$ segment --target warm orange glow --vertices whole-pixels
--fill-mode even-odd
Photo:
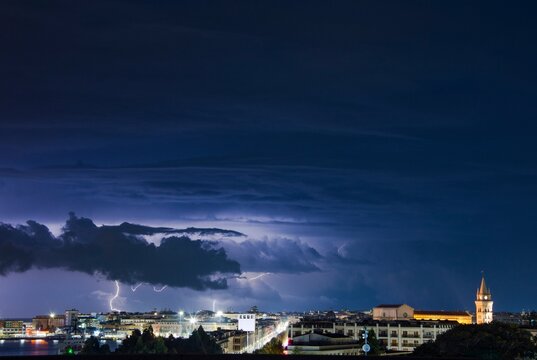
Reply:
[[[472,324],[472,316],[467,313],[457,313],[447,312],[437,311],[439,312],[433,311],[429,312],[425,311],[415,311],[414,315],[414,319],[418,320],[427,321],[456,321],[461,324]]]

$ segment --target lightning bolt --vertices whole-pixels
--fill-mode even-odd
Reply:
[[[258,279],[266,275],[267,275],[271,274],[268,272],[267,273],[263,273],[259,275],[252,278],[251,278],[246,279],[250,281]]]
[[[251,278],[244,276],[243,275],[239,276],[231,277],[241,280],[245,280],[250,281],[255,280],[267,275],[272,274],[268,272],[265,273],[263,273]]]
[[[134,292],[142,285],[145,283],[141,283],[135,286],[131,286],[131,291]]]
[[[120,290],[120,286],[118,281],[116,279],[115,283],[116,287],[116,292],[114,296],[109,300],[110,310],[113,312],[120,312],[121,310],[114,308],[113,303],[119,296]]]
[[[159,289],[158,289],[155,287],[153,287],[153,289],[154,291],[159,293],[165,290],[168,286],[169,285],[164,285],[164,286]]]

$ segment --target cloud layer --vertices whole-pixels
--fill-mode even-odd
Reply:
[[[13,272],[24,272],[34,268],[45,269],[58,268],[90,274],[100,274],[111,280],[117,280],[129,284],[134,284],[139,282],[189,288],[197,290],[227,288],[226,276],[241,274],[239,262],[229,259],[223,248],[216,248],[213,243],[200,240],[192,240],[186,236],[171,236],[163,238],[159,246],[148,242],[138,235],[144,233],[161,232],[163,229],[122,225],[118,226],[96,226],[90,219],[78,217],[71,213],[60,236],[55,237],[46,226],[30,220],[26,225],[13,226],[6,224],[0,224],[0,275],[6,275]],[[189,229],[190,232],[226,233],[226,230],[210,229]],[[174,229],[165,229],[168,233]]]

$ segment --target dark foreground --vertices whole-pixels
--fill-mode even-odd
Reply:
[[[66,360],[70,358],[74,360],[128,360],[132,359],[149,360],[232,360],[236,359],[241,360],[273,360],[279,358],[288,357],[294,360],[342,360],[356,358],[353,356],[316,355],[291,355],[287,356],[271,355],[236,354],[222,355],[194,355],[184,354],[162,355],[143,355],[115,354],[113,355],[81,355],[71,356],[65,355],[43,356],[8,356],[1,356],[0,360],[6,360],[10,359],[17,360]],[[375,356],[359,357],[364,359],[376,360],[380,359],[385,360],[392,359],[419,360],[436,359],[431,357],[418,357],[403,355],[395,356]],[[469,358],[441,358],[444,360],[460,360]]]

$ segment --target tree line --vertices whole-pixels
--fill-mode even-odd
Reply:
[[[192,332],[189,338],[176,338],[171,335],[167,338],[155,335],[151,326],[150,326],[142,331],[137,329],[132,331],[132,334],[125,339],[115,352],[111,352],[108,344],[101,345],[99,339],[92,336],[85,343],[80,354],[104,355],[105,354],[202,354],[222,354],[222,349],[213,338],[206,333],[202,326]],[[70,353],[68,348],[65,353]]]

